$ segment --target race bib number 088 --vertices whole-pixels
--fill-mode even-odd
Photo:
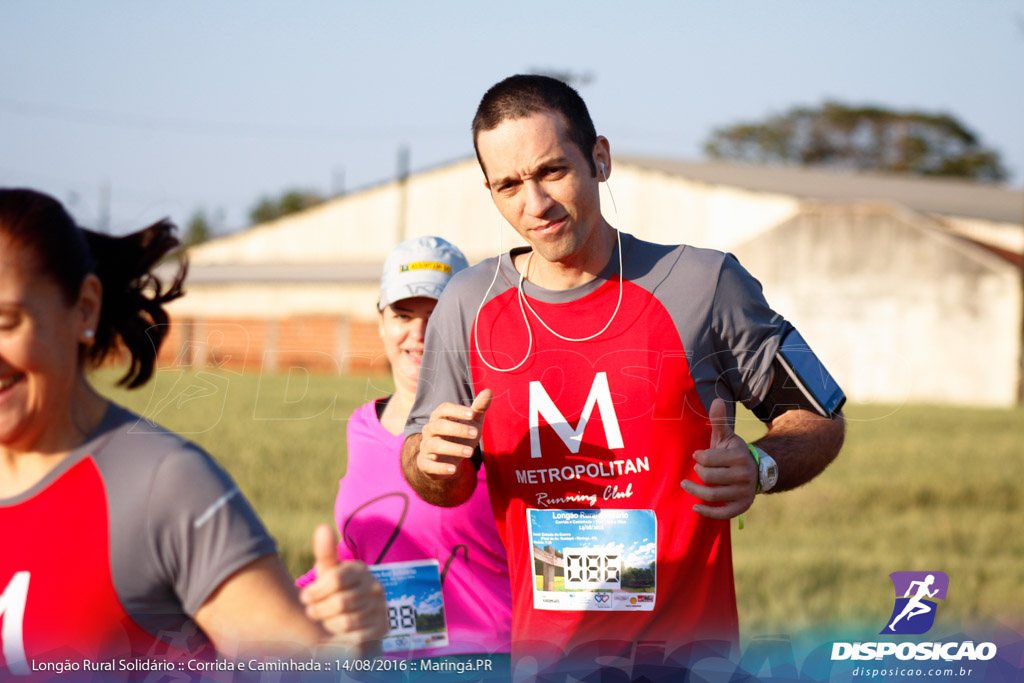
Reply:
[[[389,621],[389,633],[382,642],[382,650],[386,653],[406,652],[448,646],[448,639],[438,561],[434,559],[372,565],[370,569],[381,583],[385,590]]]
[[[573,548],[565,547],[564,552],[564,587],[569,590],[612,590],[621,588],[621,558],[617,552],[608,553],[598,549],[590,548]]]
[[[610,610],[615,611],[653,611],[656,594],[657,520],[653,510],[546,510],[527,509],[527,524],[535,576],[533,591],[535,609],[573,611]]]

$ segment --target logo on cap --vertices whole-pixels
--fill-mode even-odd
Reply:
[[[422,261],[404,264],[400,264],[400,272],[406,272],[420,270],[430,270],[442,272],[450,274],[452,270],[451,266],[445,263]]]

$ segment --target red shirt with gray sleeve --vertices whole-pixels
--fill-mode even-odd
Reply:
[[[208,643],[191,618],[215,589],[234,572],[260,557],[276,553],[275,543],[229,476],[200,448],[112,403],[95,432],[41,481],[17,497],[0,499],[0,524],[4,537],[4,551],[0,556],[0,619],[4,644],[0,656],[0,677],[8,673],[23,674],[32,662],[73,661],[209,653]]]
[[[659,648],[665,656],[698,639],[739,640],[728,522],[698,516],[691,508],[699,501],[679,487],[682,479],[695,479],[693,451],[710,447],[709,407],[715,397],[756,407],[770,388],[770,367],[783,337],[792,327],[766,304],[760,285],[731,255],[693,247],[656,245],[622,234],[623,278],[620,289],[618,246],[602,273],[591,282],[565,291],[544,290],[526,281],[523,286],[529,305],[524,317],[517,291],[519,276],[508,254],[501,256],[496,283],[487,291],[496,267],[494,258],[455,276],[442,296],[429,324],[417,396],[405,434],[419,433],[435,407],[446,400],[468,405],[484,387],[495,393],[484,423],[482,447],[493,511],[509,558],[513,596],[513,653],[556,656],[605,650],[608,643]],[[566,341],[596,333],[611,319],[609,329],[589,341]]]

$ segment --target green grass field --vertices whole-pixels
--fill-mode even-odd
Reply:
[[[558,591],[565,592],[566,590],[564,583],[564,576],[556,576],[553,577],[553,591]],[[543,590],[543,575],[535,575],[535,585],[538,590]]]
[[[951,576],[949,595],[937,617],[936,626],[984,625],[994,618],[1020,630],[1024,625],[1024,481],[1020,450],[1024,437],[1024,410],[972,409],[948,407],[855,405],[847,409],[849,426],[846,445],[838,460],[813,483],[797,491],[761,497],[745,515],[745,531],[733,530],[734,564],[741,622],[745,637],[832,624],[862,623],[880,630],[894,603],[888,573],[900,570],[939,570]],[[296,574],[311,566],[310,536],[316,523],[332,521],[338,478],[345,473],[345,419],[357,405],[390,391],[389,380],[363,376],[308,376],[302,371],[265,377],[216,370],[197,374],[162,369],[152,383],[133,393],[111,388],[116,375],[106,370],[95,377],[96,386],[119,402],[187,436],[209,451],[235,478],[275,536],[289,570]],[[738,422],[740,435],[752,440],[763,428],[747,413]]]

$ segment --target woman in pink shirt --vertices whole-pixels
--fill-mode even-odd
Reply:
[[[361,406],[351,415],[347,431],[348,461],[335,506],[335,519],[342,538],[337,550],[340,559],[358,559],[370,564],[388,593],[391,632],[384,644],[385,653],[406,657],[508,653],[510,648],[511,597],[506,555],[494,523],[483,469],[473,498],[457,508],[439,508],[422,501],[404,481],[400,461],[404,427],[414,399],[423,353],[427,322],[442,291],[454,274],[469,265],[457,247],[436,236],[410,239],[393,248],[385,263],[380,289],[379,330],[392,371],[396,393]],[[300,586],[312,579],[312,571],[298,580]]]

